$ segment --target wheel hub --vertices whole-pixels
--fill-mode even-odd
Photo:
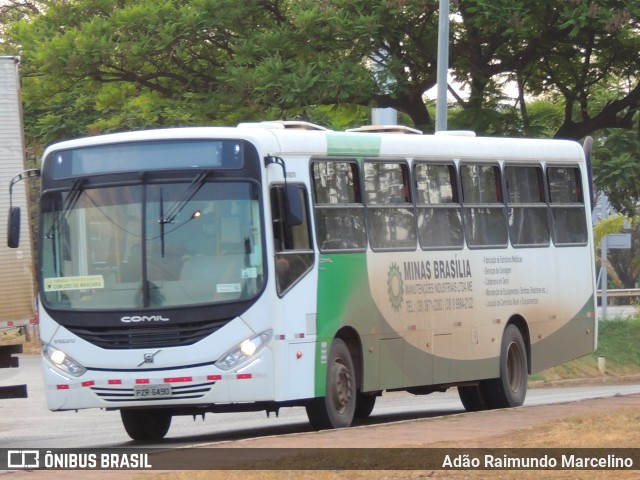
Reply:
[[[332,373],[334,381],[332,383],[333,387],[331,393],[332,402],[337,412],[341,413],[344,411],[351,400],[351,392],[352,390],[351,385],[352,379],[348,369],[347,369],[345,365],[336,362],[332,368]]]

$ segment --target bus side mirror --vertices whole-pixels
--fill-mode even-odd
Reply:
[[[301,190],[296,184],[285,184],[285,191],[286,213],[286,221],[289,226],[297,226],[303,224],[304,218],[304,209],[300,194]]]
[[[7,233],[7,244],[9,248],[18,248],[19,244],[20,236],[20,224],[21,214],[20,207],[10,207],[8,216]]]
[[[14,185],[20,181],[29,178],[40,176],[40,169],[30,169],[22,172],[12,178],[9,185],[9,204],[10,206],[7,221],[7,246],[10,248],[18,248],[20,237],[20,224],[21,214],[20,207],[12,207],[12,194]]]

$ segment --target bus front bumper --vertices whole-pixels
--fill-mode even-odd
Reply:
[[[107,369],[89,370],[79,377],[64,374],[45,358],[42,359],[44,376],[45,392],[48,408],[53,411],[92,408],[101,408],[114,409],[136,407],[156,407],[221,404],[239,402],[273,401],[274,394],[273,383],[273,355],[270,349],[266,348],[250,363],[232,371],[224,371],[212,365],[194,367],[156,370],[141,370],[134,372],[111,371]]]

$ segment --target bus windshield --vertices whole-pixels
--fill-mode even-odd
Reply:
[[[248,181],[206,182],[203,175],[200,180],[189,183],[171,183],[83,188],[77,181],[68,192],[48,192],[43,195],[41,232],[42,238],[41,280],[42,298],[48,308],[69,310],[148,309],[246,300],[258,294],[264,281],[263,252],[258,190],[257,185]]]

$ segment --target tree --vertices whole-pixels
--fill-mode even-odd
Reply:
[[[2,0],[0,3],[0,51],[3,51],[2,47],[5,42],[5,36],[7,27],[12,24],[19,21],[41,13],[42,3],[36,0]],[[15,53],[9,51],[5,53]]]
[[[51,2],[43,15],[17,25],[11,32],[23,51],[23,85],[25,109],[35,121],[27,126],[40,137],[61,138],[116,129],[148,127],[172,124],[192,124],[236,114],[242,106],[228,94],[222,68],[231,56],[229,41],[235,34],[227,30],[226,25],[247,29],[254,23],[264,23],[252,9],[231,8],[230,1],[162,2],[145,0],[131,2],[91,1]],[[214,7],[221,12],[227,12],[227,16],[214,12]]]
[[[600,190],[607,195],[609,202],[615,211],[619,212],[629,217],[639,216],[638,205],[640,201],[640,139],[638,131],[612,129],[603,131],[596,139],[596,146],[594,156],[593,166],[595,180]]]
[[[564,104],[564,120],[555,133],[554,137],[579,139],[602,128],[630,128],[640,100],[640,79],[636,76],[640,65],[637,54],[640,43],[638,24],[640,9],[636,2],[629,1],[587,0],[552,1],[544,2],[525,0],[461,0],[456,3],[462,19],[454,47],[453,64],[458,80],[469,84],[469,98],[464,105],[469,111],[469,117],[479,126],[486,122],[485,116],[494,114],[496,102],[503,100],[500,96],[500,82],[511,81],[518,87],[517,101],[520,106],[522,132],[528,135],[529,129],[526,95],[537,96],[541,94]],[[605,104],[591,101],[595,92],[611,91],[611,101]],[[626,78],[626,84],[620,84],[620,78]]]
[[[414,0],[132,0],[49,0],[43,13],[31,12],[10,18],[5,48],[19,49],[23,57],[24,93],[28,132],[46,141],[117,129],[210,123],[234,123],[241,120],[296,116],[324,118],[328,107],[351,113],[373,106],[396,108],[421,130],[433,130],[433,119],[425,92],[436,84],[437,3]],[[469,90],[465,96],[450,88],[457,97],[456,127],[473,129],[482,134],[537,135],[546,131],[532,112],[530,98],[541,95],[562,105],[563,117],[552,136],[577,139],[603,128],[630,128],[640,100],[640,85],[636,76],[640,61],[639,6],[632,0],[460,0],[452,2],[451,69],[455,79]],[[517,85],[516,98],[504,98],[505,81]],[[606,102],[598,92],[609,92]]]

